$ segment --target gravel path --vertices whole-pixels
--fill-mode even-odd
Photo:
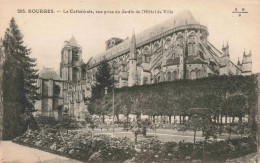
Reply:
[[[10,141],[3,141],[1,142],[0,143],[0,162],[9,163],[43,163],[41,162],[48,163],[73,163],[80,163],[80,161],[75,160],[50,153],[36,149],[16,144]]]

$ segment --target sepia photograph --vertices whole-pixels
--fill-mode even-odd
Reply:
[[[73,1],[43,0],[0,0],[0,163],[64,163],[96,162],[137,163],[192,163],[196,162],[207,163],[259,163],[260,157],[260,0],[151,0],[106,0],[77,0]]]

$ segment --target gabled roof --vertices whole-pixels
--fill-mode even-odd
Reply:
[[[190,11],[184,11],[180,13],[179,13],[167,20],[152,27],[147,29],[140,33],[136,35],[135,34],[136,41],[136,45],[138,44],[146,41],[167,31],[171,30],[171,29],[186,25],[196,24],[196,25],[200,24],[194,17],[191,13]],[[117,54],[124,51],[128,51],[130,47],[131,40],[129,39],[128,39],[123,42],[109,49],[108,50],[94,56],[93,60],[90,62],[90,66],[101,61],[104,57],[104,56],[109,57],[115,56]]]
[[[202,60],[202,59],[196,56],[188,56],[186,60],[186,64],[207,64],[207,62]],[[168,59],[166,63],[167,64],[163,66],[165,67],[166,66],[176,65],[179,65],[180,63],[180,57],[177,57],[173,59]]]
[[[168,59],[166,63],[167,64],[163,66],[165,67],[166,66],[176,65],[179,65],[180,63],[180,57],[177,57],[173,59]]]
[[[186,64],[207,64],[207,62],[202,60],[202,59],[196,56],[195,56],[191,55],[193,56],[188,56],[186,62]]]

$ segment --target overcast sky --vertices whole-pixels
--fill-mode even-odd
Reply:
[[[105,50],[105,41],[112,37],[119,37],[124,39],[132,34],[133,29],[138,33],[171,17],[184,10],[190,10],[196,19],[208,27],[209,35],[208,40],[216,47],[220,50],[223,43],[229,42],[231,59],[236,64],[239,56],[241,61],[244,49],[248,53],[251,49],[253,57],[253,72],[260,72],[260,0],[228,0],[224,1],[220,0],[200,0],[196,1],[190,0],[165,0],[155,1],[141,0],[135,1],[131,0],[119,0],[73,1],[46,1],[33,0],[29,1],[23,0],[16,1],[0,0],[0,37],[4,36],[5,29],[8,27],[11,17],[15,17],[16,21],[24,36],[24,44],[32,49],[32,56],[37,58],[37,63],[39,70],[43,67],[53,67],[58,70],[61,57],[61,50],[65,40],[69,40],[72,34],[83,49],[83,59],[86,63],[89,58]],[[63,13],[63,10],[71,10],[69,9],[104,10],[102,11],[113,10],[142,10],[146,9],[151,10],[173,10],[172,14],[83,14]],[[56,13],[51,14],[41,14],[17,13],[17,9],[53,9]],[[240,17],[232,12],[236,7],[239,12],[243,8],[248,12]],[[59,9],[60,13],[56,12]]]

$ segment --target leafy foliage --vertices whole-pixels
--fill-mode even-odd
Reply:
[[[148,115],[184,115],[189,113],[187,109],[194,108],[208,108],[213,115],[222,113],[223,115],[227,114],[226,110],[230,110],[234,113],[234,110],[226,108],[228,105],[223,104],[228,100],[227,104],[234,104],[231,108],[239,107],[243,114],[248,113],[252,107],[251,107],[255,101],[255,90],[256,86],[255,81],[255,75],[250,76],[216,76],[193,80],[181,80],[141,86],[126,87],[115,90],[115,105],[120,106],[121,110],[118,112],[123,113],[139,114],[142,113]],[[107,98],[112,98],[112,96],[108,96]],[[239,101],[239,105],[235,104]],[[96,102],[97,106],[99,106]]]
[[[23,36],[16,23],[13,17],[10,22],[10,26],[6,30],[3,42],[4,50],[6,58],[3,68],[3,106],[4,110],[3,125],[3,139],[12,139],[26,131],[28,126],[35,126],[35,121],[31,113],[34,111],[34,104],[38,97],[37,89],[36,84],[36,80],[38,76],[37,70],[35,69],[36,63],[36,59],[30,57],[31,50],[23,45]]]
[[[97,99],[98,99],[104,96],[105,92],[105,87],[107,87],[109,93],[110,92],[112,91],[113,83],[113,79],[111,73],[111,69],[109,63],[103,60],[97,69],[96,78],[96,82],[95,86],[92,87],[92,100]]]

